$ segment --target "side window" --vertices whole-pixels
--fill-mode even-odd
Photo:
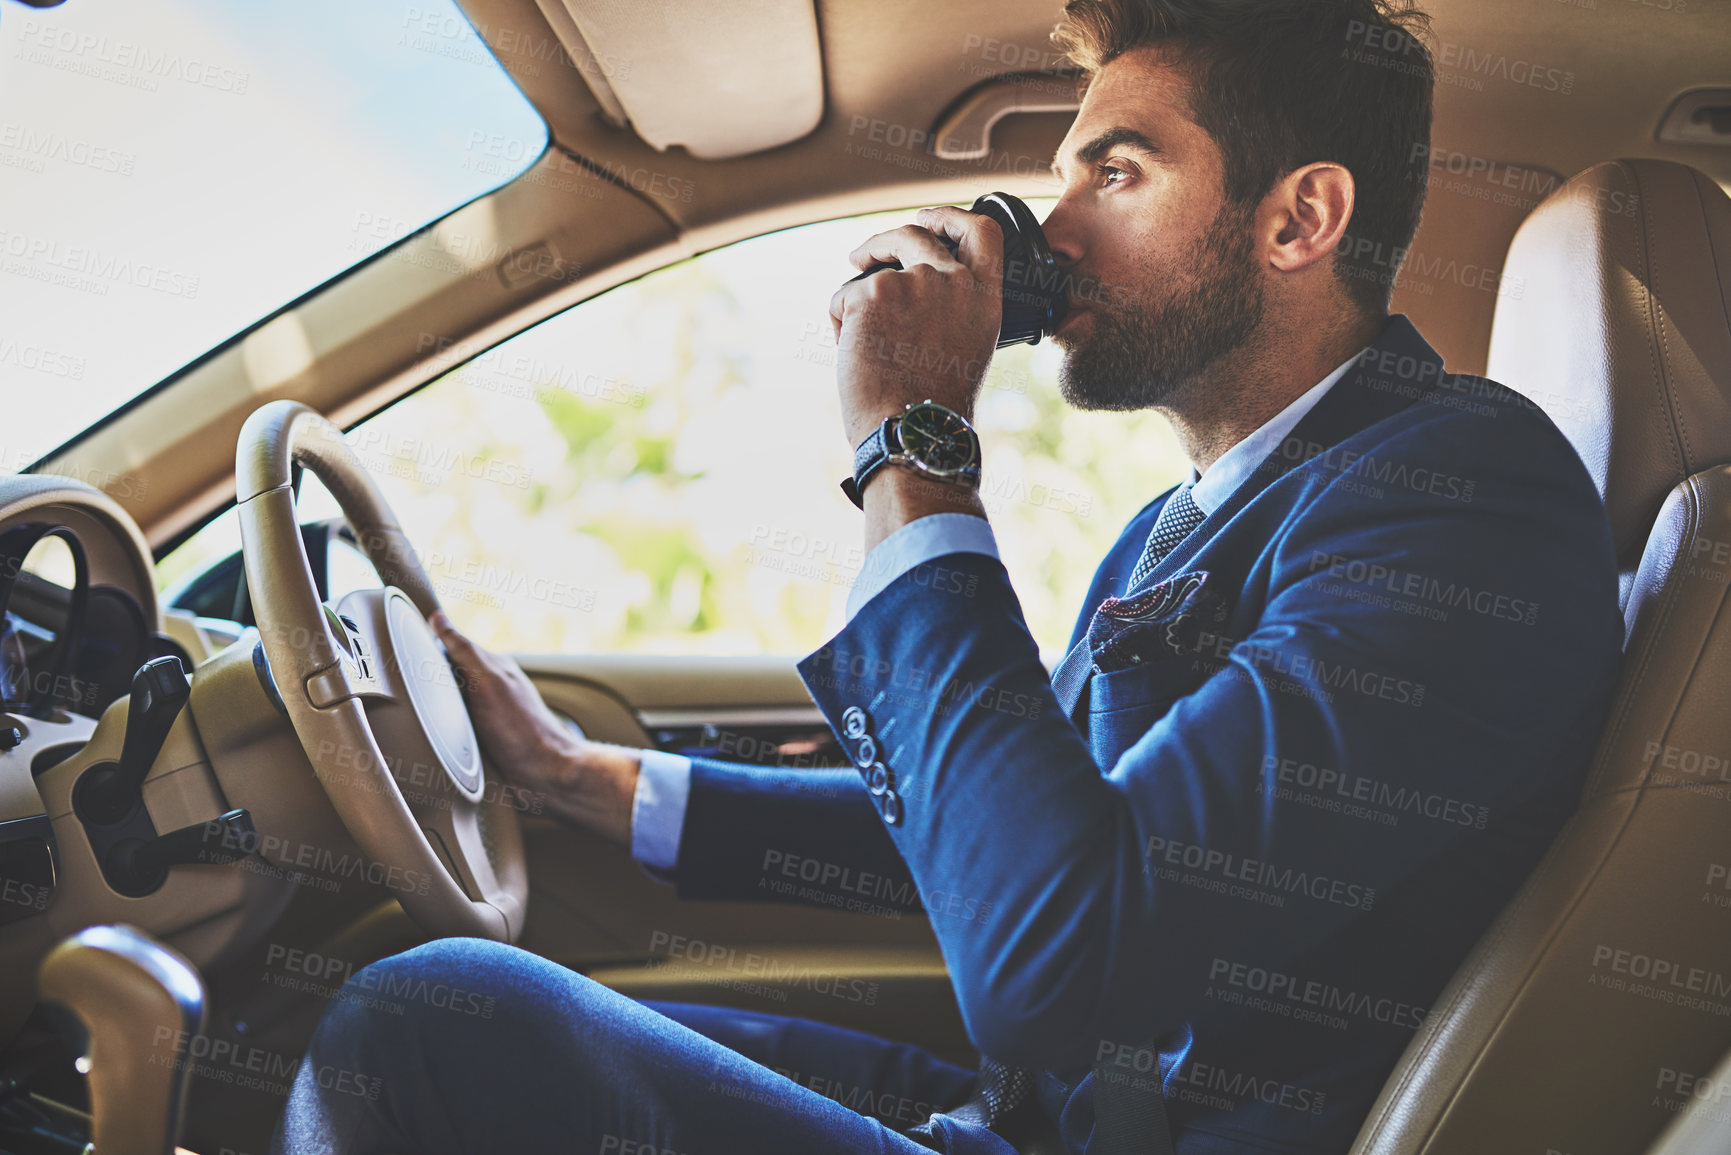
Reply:
[[[840,424],[827,300],[851,271],[845,255],[870,233],[908,221],[910,212],[897,212],[812,225],[748,240],[653,273],[563,313],[462,365],[349,432],[350,441],[382,485],[452,615],[481,642],[506,650],[804,654],[841,627],[849,588],[863,561],[860,515],[836,486],[852,467]],[[1096,564],[1132,514],[1185,470],[1167,423],[1153,414],[1079,413],[1062,403],[1055,384],[1060,351],[1044,343],[999,351],[976,410],[985,458],[983,497],[1029,624],[1049,657],[1064,646]]]

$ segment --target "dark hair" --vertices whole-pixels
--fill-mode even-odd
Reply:
[[[1375,315],[1386,313],[1396,272],[1417,228],[1426,193],[1434,79],[1433,57],[1422,39],[1430,20],[1407,0],[1070,0],[1052,38],[1089,81],[1109,62],[1128,51],[1148,46],[1164,49],[1187,74],[1191,116],[1214,140],[1223,155],[1225,198],[1236,205],[1255,205],[1280,177],[1308,163],[1327,161],[1343,165],[1355,179],[1355,207],[1333,268],[1350,298]]]

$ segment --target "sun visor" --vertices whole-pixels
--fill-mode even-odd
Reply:
[[[539,6],[574,60],[596,65],[578,69],[611,121],[628,124],[646,143],[661,151],[676,144],[702,159],[722,159],[755,153],[797,140],[815,129],[824,111],[823,69],[816,14],[811,0],[539,0]]]

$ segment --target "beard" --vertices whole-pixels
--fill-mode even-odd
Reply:
[[[1093,331],[1068,350],[1058,373],[1061,397],[1079,410],[1134,411],[1180,400],[1181,389],[1197,381],[1210,364],[1242,346],[1260,324],[1264,307],[1261,277],[1254,256],[1250,227],[1255,207],[1223,203],[1203,237],[1194,241],[1185,264],[1191,272],[1184,282],[1159,298],[1148,292],[1136,293],[1126,302],[1084,302],[1093,319]]]

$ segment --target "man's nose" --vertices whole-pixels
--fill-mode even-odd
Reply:
[[[1082,260],[1085,250],[1083,240],[1084,232],[1079,214],[1068,196],[1062,197],[1041,224],[1041,230],[1058,264],[1066,269]]]

